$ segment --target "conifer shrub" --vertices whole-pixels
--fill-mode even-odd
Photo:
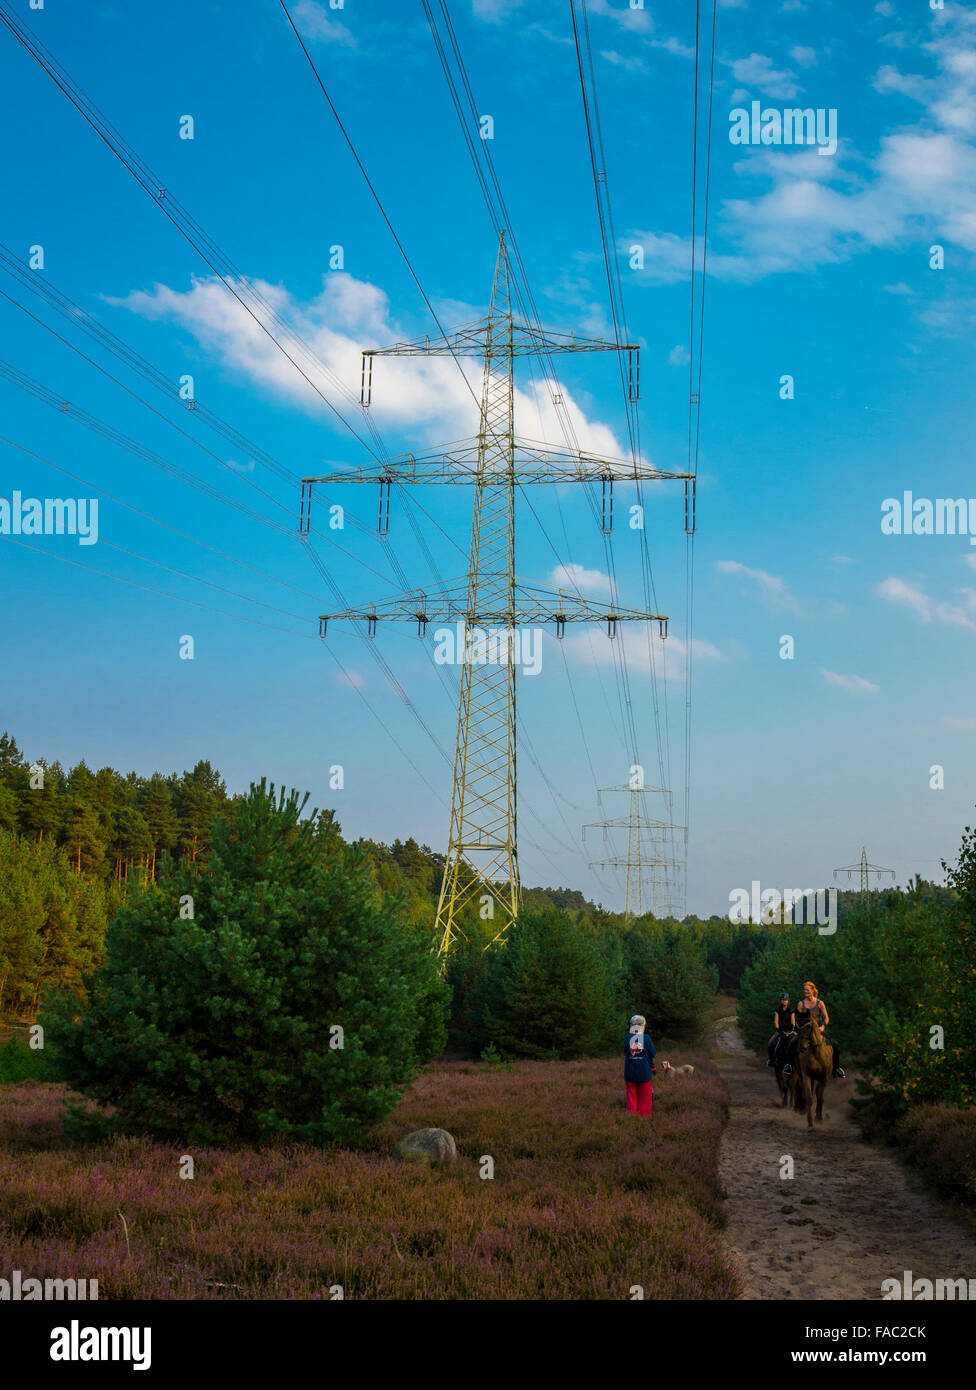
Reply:
[[[344,844],[331,820],[303,820],[297,794],[266,788],[263,779],[237,805],[233,821],[217,818],[207,864],[173,864],[154,888],[122,908],[107,930],[105,966],[88,979],[89,1003],[63,992],[43,1017],[70,1086],[110,1110],[69,1107],[65,1126],[73,1133],[144,1133],[185,1144],[213,1144],[284,1137],[317,1145],[353,1142],[389,1113],[419,1066],[443,1048],[445,992],[429,942],[407,924],[402,900],[378,894],[364,852]]]

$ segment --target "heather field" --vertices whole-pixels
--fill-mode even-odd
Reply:
[[[25,1276],[98,1278],[101,1299],[325,1299],[337,1283],[351,1299],[629,1299],[633,1285],[641,1285],[646,1299],[732,1299],[739,1293],[720,1244],[719,1140],[729,1106],[724,1084],[701,1052],[673,1050],[671,1060],[695,1062],[695,1077],[657,1081],[652,1120],[625,1113],[620,1060],[521,1061],[509,1071],[469,1062],[440,1061],[427,1067],[365,1148],[326,1151],[305,1147],[195,1151],[195,1177],[179,1178],[181,1149],[140,1139],[85,1147],[63,1136],[58,1117],[64,1087],[32,1081],[0,1087],[0,1271],[21,1270]],[[427,1171],[397,1164],[389,1155],[399,1136],[433,1124],[454,1134],[461,1158],[454,1169]],[[484,1154],[494,1159],[494,1178],[479,1176]]]

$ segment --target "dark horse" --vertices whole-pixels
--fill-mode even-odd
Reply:
[[[794,1073],[792,1078],[795,1106],[801,1113],[806,1110],[809,1127],[813,1127],[813,1091],[816,1087],[816,1121],[822,1121],[823,1097],[827,1080],[831,1077],[833,1068],[833,1052],[830,1044],[826,1043],[816,1020],[812,1019],[799,1029]]]
[[[784,1075],[783,1068],[788,1054],[789,1040],[795,1036],[795,1032],[791,1032],[783,1036],[782,1043],[777,1039],[774,1068],[776,1085],[782,1099],[782,1105],[785,1109],[788,1104],[790,1095],[790,1078]]]

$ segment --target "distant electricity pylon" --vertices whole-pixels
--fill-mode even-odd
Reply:
[[[682,478],[693,489],[693,474],[662,471],[639,460],[613,460],[516,437],[514,425],[514,358],[559,352],[628,352],[632,400],[638,399],[639,347],[545,330],[513,319],[508,254],[502,231],[487,317],[444,336],[426,337],[363,353],[361,403],[365,409],[371,404],[373,358],[382,355],[480,357],[483,361],[478,437],[424,453],[383,460],[367,467],[302,481],[301,531],[307,535],[314,483],[379,483],[381,535],[388,531],[390,490],[394,484],[467,484],[475,488],[467,578],[444,585],[436,595],[410,590],[396,599],[320,617],[320,635],[324,637],[329,619],[362,620],[372,638],[378,621],[414,621],[422,638],[429,622],[455,624],[461,677],[449,844],[435,924],[442,956],[451,949],[461,911],[476,895],[481,897],[481,916],[495,923],[496,904],[501,918],[492,941],[501,938],[518,916],[520,893],[517,851],[515,629],[522,625],[552,623],[560,640],[568,622],[602,622],[613,639],[619,622],[658,621],[661,636],[666,637],[668,617],[578,597],[569,604],[565,592],[515,582],[515,485],[602,482],[605,530],[612,524],[613,481]]]
[[[842,873],[846,873],[849,881],[856,872],[860,877],[860,892],[869,892],[869,878],[872,874],[877,875],[880,879],[889,874],[894,881],[896,871],[870,864],[867,859],[866,850],[862,846],[861,857],[859,863],[835,868],[833,872],[835,880]]]
[[[591,862],[589,867],[625,868],[626,874],[624,915],[628,918],[641,915],[649,909],[656,917],[672,913],[676,886],[671,875],[679,868],[677,858],[657,853],[664,845],[664,834],[685,828],[671,823],[671,791],[661,788],[650,788],[629,783],[623,785],[598,789],[598,804],[602,806],[602,794],[607,793],[630,793],[629,815],[585,824],[583,828],[584,842],[587,829],[603,829],[606,844],[608,830],[627,829],[628,835],[626,855]],[[643,799],[648,793],[664,795],[667,806],[667,820],[658,820],[648,817]]]

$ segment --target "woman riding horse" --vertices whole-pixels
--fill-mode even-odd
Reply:
[[[819,999],[816,985],[811,980],[804,983],[804,997],[797,1006],[794,1013],[798,1035],[791,1040],[783,1073],[788,1076],[793,1071],[800,1032],[811,1020],[815,1020],[821,1029],[825,1029],[829,1022],[829,1016],[823,1000]],[[833,1078],[842,1079],[847,1075],[840,1065],[840,1047],[835,1043],[830,1043],[833,1053]]]
[[[773,1017],[775,1030],[767,1045],[768,1055],[767,1065],[775,1067],[781,1059],[785,1057],[789,1039],[794,1031],[794,1012],[787,993],[783,991]]]

